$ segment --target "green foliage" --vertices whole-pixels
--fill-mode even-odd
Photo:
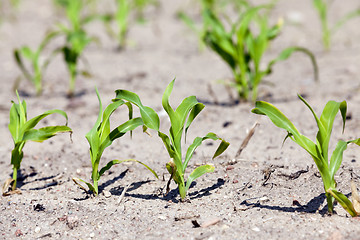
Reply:
[[[24,46],[19,49],[14,49],[14,55],[15,61],[22,72],[25,78],[32,83],[35,87],[37,96],[42,94],[43,88],[43,76],[44,72],[50,61],[48,60],[42,63],[41,62],[41,55],[44,49],[50,41],[55,35],[54,33],[50,33],[45,37],[39,46],[35,51],[31,50],[28,46]],[[30,72],[26,67],[23,59],[30,61],[32,70]]]
[[[213,172],[215,167],[211,164],[206,164],[195,169],[188,177],[186,184],[185,182],[184,174],[189,162],[192,157],[195,150],[201,145],[203,141],[208,139],[215,140],[220,140],[221,142],[214,155],[213,158],[217,157],[225,151],[230,144],[213,133],[209,133],[205,136],[195,138],[192,144],[188,147],[184,160],[182,153],[182,137],[184,136],[186,141],[186,135],[189,127],[198,114],[203,110],[204,106],[203,104],[197,101],[195,96],[191,96],[184,99],[175,111],[169,104],[169,97],[172,91],[174,83],[174,79],[168,86],[165,91],[162,100],[162,106],[167,113],[171,124],[168,135],[159,130],[160,126],[159,117],[153,109],[143,106],[138,96],[134,93],[124,90],[116,90],[116,100],[125,100],[139,107],[142,118],[146,127],[157,131],[165,146],[171,159],[166,165],[166,167],[171,175],[171,177],[178,185],[181,198],[183,201],[192,182],[192,181],[206,173]]]
[[[315,8],[316,9],[321,22],[322,32],[322,38],[323,44],[326,50],[329,50],[331,45],[331,37],[334,32],[335,32],[348,21],[352,19],[353,18],[360,16],[360,8],[359,8],[348,13],[338,20],[333,27],[329,27],[328,16],[328,10],[330,6],[330,1],[326,0],[313,0],[313,4]]]
[[[258,92],[258,86],[262,81],[265,76],[271,74],[273,65],[278,62],[288,59],[294,52],[302,52],[310,57],[314,68],[315,76],[317,80],[317,66],[314,55],[307,49],[300,47],[289,47],[282,51],[279,56],[268,63],[266,69],[261,69],[262,59],[269,47],[271,41],[275,39],[280,33],[282,25],[282,20],[270,27],[267,15],[260,12],[263,10],[269,10],[273,5],[261,5],[256,7],[248,7],[245,11],[241,13],[238,21],[232,24],[231,30],[227,31],[223,24],[216,14],[210,9],[204,9],[203,16],[207,23],[207,30],[204,38],[207,45],[223,59],[232,70],[234,77],[234,82],[230,85],[236,88],[240,99],[244,100],[248,100],[251,94],[251,99],[255,102]],[[253,30],[254,25],[258,27],[257,31]]]
[[[114,165],[129,161],[137,162],[145,166],[149,170],[158,178],[157,174],[149,167],[143,163],[139,161],[134,159],[118,160],[113,160],[107,163],[108,164],[99,170],[99,166],[102,155],[105,149],[111,145],[113,141],[140,126],[143,126],[143,121],[141,117],[133,118],[133,112],[132,105],[128,103],[121,100],[116,100],[112,103],[107,106],[103,112],[102,103],[98,91],[96,90],[97,95],[99,103],[99,114],[96,122],[94,126],[86,135],[86,139],[88,140],[90,147],[90,155],[92,166],[92,176],[93,184],[80,179],[74,178],[74,182],[78,184],[77,180],[83,181],[94,194],[98,195],[98,182],[101,176]],[[110,117],[114,111],[122,105],[127,106],[129,111],[129,120],[110,131]]]
[[[185,13],[185,11],[179,11],[177,15],[194,33],[198,36],[199,42],[199,49],[202,50],[205,46],[205,36],[208,29],[208,24],[212,24],[209,20],[206,15],[206,10],[209,9],[217,14],[226,17],[225,10],[226,6],[232,5],[230,7],[236,11],[241,11],[244,7],[248,7],[249,5],[247,1],[239,0],[241,1],[224,0],[220,0],[216,1],[212,0],[203,0],[199,1],[196,1],[196,3],[201,3],[201,9],[202,21],[199,27],[197,22],[193,20],[190,16]]]
[[[313,115],[319,129],[316,136],[316,143],[300,133],[289,119],[278,109],[269,103],[261,101],[256,102],[256,107],[251,111],[254,113],[268,116],[270,119],[277,127],[285,129],[288,133],[285,139],[289,138],[303,148],[310,154],[318,168],[323,181],[328,207],[328,211],[332,214],[335,199],[351,216],[356,216],[358,215],[349,199],[343,194],[336,190],[336,182],[334,177],[341,165],[343,154],[349,143],[353,143],[360,144],[360,139],[344,142],[346,141],[341,140],[338,142],[329,160],[328,149],[334,120],[338,110],[341,113],[344,131],[346,117],[347,105],[345,101],[341,102],[329,101],[324,108],[320,118],[315,113],[308,103],[299,95],[298,95],[305,105],[309,108]]]
[[[27,121],[27,112],[26,103],[23,99],[22,103],[17,92],[18,104],[12,101],[12,106],[10,110],[10,122],[8,126],[10,132],[12,136],[15,147],[12,151],[11,159],[11,163],[13,166],[13,183],[12,190],[16,190],[17,178],[17,172],[20,168],[21,163],[23,156],[23,147],[27,141],[32,141],[41,142],[50,138],[54,136],[60,132],[71,132],[72,130],[67,126],[67,122],[68,118],[65,112],[60,110],[53,110],[47,111],[42,114],[35,117]],[[66,124],[61,126],[49,126],[37,129],[34,129],[37,124],[44,118],[55,113],[62,115],[66,120]]]
[[[127,35],[129,27],[131,23],[131,13],[134,12],[137,16],[138,21],[143,22],[144,20],[144,11],[149,5],[153,5],[157,4],[157,0],[115,0],[116,4],[116,10],[114,13],[108,14],[101,19],[105,22],[106,28],[109,34],[113,37],[117,39],[118,43],[118,49],[120,50],[124,49],[127,44]],[[114,20],[115,24],[116,22],[117,30],[113,30],[111,24]]]
[[[58,4],[63,7],[66,13],[67,18],[69,27],[62,24],[58,24],[59,30],[52,33],[54,37],[57,36],[65,36],[66,41],[64,45],[54,51],[53,55],[58,53],[62,53],[66,65],[69,72],[70,78],[68,94],[71,98],[74,95],[76,78],[79,73],[85,76],[91,75],[86,71],[81,71],[78,69],[79,59],[82,57],[84,49],[86,48],[88,44],[95,40],[95,38],[89,36],[85,30],[84,27],[86,24],[98,18],[98,16],[96,15],[83,16],[84,0],[57,0]]]

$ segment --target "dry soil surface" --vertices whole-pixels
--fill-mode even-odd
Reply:
[[[19,185],[22,194],[0,197],[0,239],[253,239],[360,239],[360,218],[351,218],[339,205],[335,205],[336,214],[328,215],[322,182],[313,160],[305,151],[289,140],[282,145],[286,132],[275,127],[267,118],[250,113],[254,103],[230,104],[229,94],[217,80],[231,78],[231,72],[218,56],[208,50],[199,51],[197,38],[176,16],[177,11],[183,9],[196,17],[196,6],[189,2],[161,0],[159,8],[146,11],[147,23],[131,25],[129,32],[130,44],[123,52],[115,51],[116,43],[106,35],[102,23],[92,23],[87,26],[88,31],[99,38],[100,44],[91,44],[84,53],[91,67],[92,79],[79,77],[76,86],[78,96],[71,100],[66,97],[68,74],[60,56],[49,65],[44,79],[45,89],[43,96],[35,97],[33,87],[25,81],[21,82],[19,89],[27,102],[29,118],[53,108],[65,110],[69,116],[69,126],[73,129],[72,142],[67,134],[62,134],[42,143],[29,142],[25,145]],[[284,47],[296,45],[308,48],[315,53],[320,68],[320,82],[314,82],[310,60],[301,54],[296,54],[286,61],[275,66],[273,74],[265,79],[274,85],[261,85],[259,98],[273,103],[289,117],[303,134],[315,139],[316,125],[311,113],[295,94],[302,93],[319,115],[328,100],[348,101],[348,121],[342,135],[340,116],[335,121],[331,148],[340,139],[348,140],[360,137],[359,81],[360,71],[360,18],[351,21],[333,35],[332,51],[324,52],[321,42],[320,23],[310,1],[280,0],[271,14],[273,23],[280,17],[285,18],[283,33],[272,45],[264,60],[273,59]],[[172,182],[170,194],[163,195],[169,175],[165,168],[168,157],[166,150],[154,131],[150,137],[139,130],[134,131],[132,139],[127,135],[118,140],[104,152],[101,164],[106,164],[109,160],[133,158],[145,162],[159,174],[158,180],[140,164],[121,164],[114,167],[100,179],[100,194],[97,198],[88,195],[73,183],[72,178],[77,177],[89,180],[91,173],[89,150],[85,135],[92,127],[98,115],[98,104],[94,88],[98,86],[104,105],[110,103],[116,89],[126,89],[138,93],[144,104],[154,108],[161,117],[161,129],[166,132],[170,124],[161,108],[161,97],[166,86],[175,76],[177,80],[171,99],[174,107],[186,96],[194,95],[207,106],[189,129],[189,140],[213,131],[231,143],[229,148],[220,158],[211,159],[217,144],[204,143],[197,151],[189,165],[187,174],[200,164],[211,162],[216,166],[215,172],[197,179],[189,190],[187,202],[180,202],[176,185]],[[37,0],[35,5],[33,1],[22,1],[18,12],[6,17],[0,26],[0,70],[1,74],[0,117],[0,182],[4,182],[12,173],[10,156],[13,145],[8,128],[11,100],[17,99],[11,87],[20,73],[12,58],[12,50],[23,45],[37,46],[47,31],[63,18],[52,6],[51,1]],[[343,164],[336,175],[339,190],[350,195],[351,178],[360,186],[360,147],[350,145],[344,156]],[[331,24],[345,13],[359,6],[358,0],[334,1],[329,14]],[[254,135],[239,157],[235,156],[248,131],[256,122],[260,123]],[[119,124],[126,116],[125,108],[114,113],[112,126]],[[47,119],[46,124],[63,124],[63,118],[52,116]],[[207,92],[210,84],[220,104],[214,104],[214,97]],[[60,40],[47,48],[46,54],[61,44]],[[121,196],[127,185],[129,187],[120,203]],[[103,192],[110,192],[111,196],[105,196]]]

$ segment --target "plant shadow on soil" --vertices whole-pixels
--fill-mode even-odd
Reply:
[[[246,206],[250,208],[255,208],[266,209],[275,211],[290,212],[311,213],[316,213],[317,211],[324,202],[326,198],[325,192],[320,194],[309,201],[306,205],[302,205],[296,201],[297,202],[294,201],[293,205],[297,206],[295,207],[288,207],[272,206],[259,203],[260,202],[254,203],[249,203],[245,200],[239,204]],[[327,205],[326,205],[318,212],[323,216],[327,214]]]
[[[145,184],[146,184],[153,181],[149,180],[145,180],[147,181],[141,181],[132,183],[130,188],[129,188],[125,194],[125,196],[142,199],[149,200],[158,200],[158,199],[166,201],[171,201],[175,203],[179,202],[178,194],[179,196],[178,188],[172,189],[168,194],[158,193],[146,194],[130,193]],[[215,191],[213,190],[220,188],[225,182],[223,179],[219,178],[216,183],[209,187],[193,192],[188,194],[188,199],[191,200],[204,197],[204,196],[208,196],[212,194],[211,191]],[[119,187],[112,188],[110,191],[112,195],[121,195],[124,190],[124,187],[118,186]],[[197,186],[195,181],[191,184],[190,188]],[[159,192],[161,192],[164,190],[160,187]]]

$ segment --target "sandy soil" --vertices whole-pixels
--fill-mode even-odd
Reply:
[[[65,110],[69,116],[69,124],[73,131],[72,143],[66,133],[41,144],[30,142],[25,146],[19,185],[23,195],[0,197],[0,239],[233,239],[358,239],[360,234],[359,218],[351,218],[339,205],[335,206],[336,214],[329,216],[326,212],[326,202],[321,179],[313,162],[306,152],[290,141],[281,146],[286,133],[274,127],[268,119],[251,114],[252,102],[229,106],[229,96],[223,86],[216,83],[217,80],[232,77],[227,67],[214,53],[207,50],[199,53],[196,36],[175,16],[177,10],[190,7],[184,1],[161,1],[161,8],[147,12],[148,22],[143,25],[132,25],[128,38],[134,43],[121,53],[114,51],[116,43],[105,34],[101,24],[95,23],[88,26],[89,32],[99,37],[101,45],[92,44],[84,51],[94,77],[90,79],[79,77],[76,88],[80,96],[72,100],[66,99],[67,83],[67,72],[60,57],[55,59],[46,73],[44,95],[35,98],[33,88],[23,80],[19,89],[27,93],[28,115],[32,117],[47,110],[56,108]],[[161,193],[169,176],[165,168],[169,156],[155,133],[150,137],[136,130],[131,140],[129,136],[122,137],[104,152],[102,163],[115,159],[135,158],[145,162],[157,171],[161,179],[156,179],[140,165],[124,164],[115,166],[100,179],[100,189],[112,193],[108,199],[102,193],[97,197],[89,197],[72,182],[73,177],[90,178],[91,168],[87,142],[84,136],[92,127],[97,117],[98,105],[94,87],[98,87],[105,105],[114,97],[114,90],[122,88],[139,93],[144,104],[161,112],[161,97],[166,86],[174,77],[178,78],[171,98],[173,106],[188,95],[195,95],[206,104],[206,108],[190,128],[189,140],[212,131],[232,143],[226,153],[212,161],[211,157],[217,146],[205,144],[198,149],[189,167],[189,172],[199,164],[211,161],[216,167],[215,172],[199,178],[188,193],[190,202],[181,203],[175,184],[171,183],[171,192],[165,197]],[[285,46],[298,45],[311,49],[316,55],[320,69],[320,82],[314,83],[310,61],[299,53],[285,62],[276,65],[273,74],[266,79],[275,86],[262,85],[259,98],[265,99],[280,108],[304,134],[315,137],[316,126],[310,112],[296,97],[297,92],[303,94],[318,114],[328,100],[348,100],[348,119],[345,133],[341,134],[341,120],[337,118],[334,126],[332,148],[338,139],[353,139],[360,136],[359,82],[360,70],[360,18],[349,22],[333,36],[333,46],[330,52],[324,52],[321,43],[320,25],[310,1],[280,0],[272,15],[274,21],[281,16],[288,20],[300,15],[299,24],[286,24],[282,35],[274,42],[265,59],[273,59]],[[0,182],[4,182],[11,175],[10,155],[13,145],[7,126],[10,106],[15,97],[11,90],[15,79],[20,74],[12,58],[12,49],[25,44],[36,47],[46,32],[59,19],[49,1],[38,0],[36,5],[24,0],[13,21],[5,20],[0,27],[0,70],[1,74],[0,117]],[[359,148],[350,145],[344,156],[343,164],[336,176],[339,189],[349,195],[351,177],[360,186]],[[335,0],[329,16],[335,19],[359,5],[357,0],[347,0],[345,4]],[[252,139],[239,158],[234,157],[247,132],[257,120],[260,124]],[[123,108],[113,116],[113,125],[119,124],[126,114]],[[207,90],[210,83],[221,105],[215,105]],[[59,124],[64,120],[57,117],[49,117],[46,124]],[[165,131],[170,125],[163,114],[160,127]],[[131,184],[122,201],[118,203],[124,188]],[[196,223],[204,227],[195,227]]]

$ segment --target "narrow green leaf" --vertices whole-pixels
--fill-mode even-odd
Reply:
[[[329,173],[332,180],[334,177],[334,176],[340,167],[342,162],[343,157],[343,153],[347,148],[347,142],[340,140],[337,144],[336,148],[334,150],[330,160],[329,171]]]
[[[318,81],[319,77],[319,73],[318,66],[316,59],[313,53],[309,50],[305,48],[296,46],[294,47],[290,47],[285,49],[280,53],[278,57],[269,62],[266,72],[269,73],[273,72],[272,71],[272,68],[275,63],[286,60],[295,52],[301,52],[307,55],[310,59],[313,67],[314,73],[314,77],[315,81]]]
[[[333,33],[339,29],[341,27],[347,22],[352,19],[356,17],[359,17],[360,15],[360,8],[358,9],[357,9],[348,13],[339,20],[338,20],[334,26],[331,30],[332,34]]]
[[[135,105],[140,109],[140,113],[145,125],[149,128],[158,131],[160,126],[160,121],[158,116],[154,110],[149,107],[145,106],[142,104],[138,95],[132,92],[125,90],[115,90],[116,96],[115,100],[120,99],[125,100]]]
[[[214,165],[206,164],[208,165],[203,165],[196,168],[189,176],[186,182],[185,191],[186,192],[187,192],[192,182],[199,177],[207,173],[209,173],[214,172],[215,168]]]
[[[172,108],[169,103],[169,98],[171,94],[175,80],[175,79],[170,82],[165,91],[162,98],[162,105],[164,109],[167,113],[169,116],[171,123],[172,126],[175,118],[176,118],[174,110]]]
[[[342,207],[353,217],[356,217],[358,214],[354,208],[353,205],[349,199],[343,194],[334,189],[328,189],[327,192],[331,194]]]
[[[185,142],[186,140],[187,132],[189,127],[190,127],[191,124],[199,113],[204,109],[205,105],[201,103],[199,103],[195,105],[192,109],[188,117],[185,128]]]
[[[51,110],[47,111],[42,114],[39,115],[33,118],[28,121],[22,126],[21,131],[25,132],[26,131],[35,127],[38,123],[40,121],[44,118],[48,116],[49,115],[56,113],[62,115],[66,120],[66,124],[64,125],[67,125],[68,118],[66,113],[64,111],[55,109],[56,110]]]
[[[85,191],[86,191],[86,188],[81,185],[78,181],[80,181],[86,184],[89,190],[93,192],[93,193],[97,195],[98,193],[92,184],[83,180],[79,178],[73,178],[74,183],[78,185],[79,187]]]
[[[110,134],[106,136],[104,140],[101,143],[100,148],[99,146],[100,151],[102,151],[107,147],[111,145],[114,140],[121,137],[127,133],[127,132],[131,131],[140,126],[143,125],[143,122],[141,118],[136,118],[129,120],[119,126],[113,130],[112,130]]]
[[[66,126],[48,126],[50,127],[46,127],[38,129],[31,129],[25,132],[23,137],[23,141],[28,141],[28,140],[41,142],[50,138],[54,136],[58,133],[65,132],[70,132],[73,130],[72,129]]]
[[[229,145],[229,143],[218,137],[216,134],[212,133],[208,133],[205,137],[196,137],[193,142],[188,148],[187,151],[183,165],[182,169],[184,173],[189,161],[192,158],[193,154],[197,148],[198,147],[202,144],[202,142],[208,139],[211,139],[215,141],[217,140],[221,140],[221,142],[215,153],[213,157],[213,159],[221,154],[226,150]]]
[[[279,110],[276,107],[269,103],[261,101],[257,101],[256,104],[256,108],[252,110],[253,113],[267,115],[269,118],[277,127],[282,128],[291,133],[292,138],[290,138],[302,147],[309,153],[310,153],[313,158],[319,159],[317,152],[315,143],[306,137],[300,134],[298,131],[289,119]],[[318,164],[322,164],[324,163],[320,163]]]
[[[157,179],[158,179],[158,176],[155,171],[148,166],[142,162],[134,159],[127,159],[123,160],[113,160],[109,162],[108,163],[106,166],[101,169],[99,173],[99,177],[104,174],[104,172],[108,170],[114,165],[119,164],[125,162],[135,162],[139,163],[144,166],[151,172],[152,172]]]

